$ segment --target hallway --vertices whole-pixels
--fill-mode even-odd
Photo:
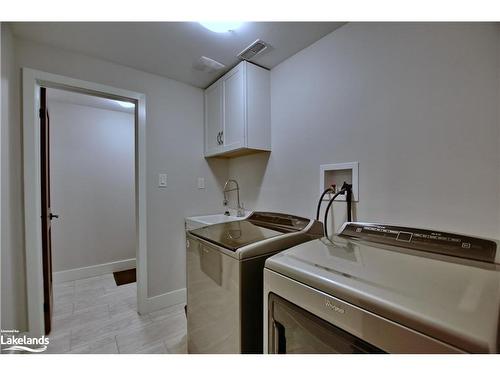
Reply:
[[[130,353],[182,354],[187,352],[186,341],[186,320],[184,312],[184,304],[177,305],[141,316],[137,312],[136,296],[137,290],[136,283],[117,286],[111,273],[101,276],[85,279],[54,284],[54,301],[53,330],[49,336],[50,342],[46,353],[93,353],[97,354]]]

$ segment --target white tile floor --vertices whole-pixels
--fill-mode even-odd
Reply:
[[[47,353],[171,353],[179,354],[187,352],[186,341],[186,319],[184,313],[184,305],[177,305],[165,309],[141,316],[137,313],[136,294],[136,283],[116,286],[112,273],[92,278],[61,283],[54,285],[54,309],[52,333],[48,336],[50,340]]]

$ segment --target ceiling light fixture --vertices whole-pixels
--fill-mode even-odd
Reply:
[[[136,107],[135,106],[135,104],[130,102],[118,101],[116,101],[121,107],[129,109],[132,108]]]
[[[213,32],[219,33],[223,33],[233,31],[240,27],[244,23],[242,22],[199,22],[200,25]]]

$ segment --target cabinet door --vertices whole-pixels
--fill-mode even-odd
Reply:
[[[240,148],[245,147],[245,104],[246,100],[245,95],[245,68],[244,64],[240,64],[229,74],[225,77],[224,81],[224,129],[223,133],[224,151],[228,151]]]
[[[209,87],[205,92],[205,155],[211,155],[222,151],[223,112],[223,87],[221,83],[217,83]]]

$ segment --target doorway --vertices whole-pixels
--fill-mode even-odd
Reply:
[[[41,144],[42,220],[42,243],[44,270],[44,311],[45,333],[50,334],[53,319],[57,322],[81,313],[82,308],[111,301],[115,304],[122,302],[119,297],[127,299],[128,306],[136,306],[136,301],[130,301],[129,294],[134,293],[136,272],[135,257],[136,234],[135,230],[134,159],[134,120],[135,104],[127,102],[59,89],[40,87],[41,107],[40,118]],[[116,288],[123,278],[123,274],[130,276],[123,281],[132,284],[122,288]],[[90,280],[97,286],[92,292],[88,287]],[[108,277],[109,281],[98,283],[99,278]],[[89,295],[96,297],[89,301]]]
[[[133,120],[133,153],[132,168],[134,173],[133,196],[134,219],[133,229],[135,233],[134,249],[137,271],[137,308],[139,313],[145,313],[147,298],[146,242],[145,193],[145,98],[143,94],[29,69],[23,69],[23,120],[25,203],[25,226],[29,333],[33,335],[43,335],[51,330],[53,310],[53,259],[51,253],[51,245],[54,239],[53,228],[54,220],[64,220],[63,216],[57,217],[58,213],[52,212],[50,192],[50,145],[48,141],[50,137],[51,116],[47,106],[47,92],[57,90],[65,92],[67,96],[84,94],[95,100],[102,99],[131,104]],[[79,272],[88,272],[85,266],[78,268]]]

